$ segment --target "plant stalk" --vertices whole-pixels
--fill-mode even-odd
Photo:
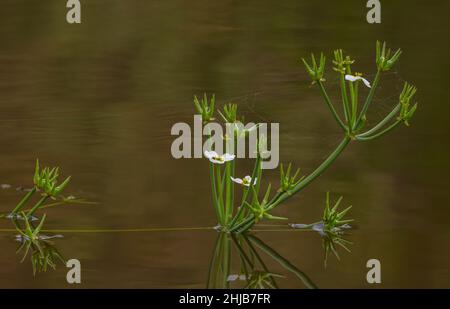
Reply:
[[[340,118],[330,99],[326,91],[322,82],[321,81],[317,81],[317,83],[319,86],[319,88],[327,104],[333,115],[333,116],[341,128],[346,132],[347,132],[347,128],[343,122]]]
[[[268,206],[268,210],[272,209],[304,188],[316,178],[330,166],[342,152],[344,150],[351,140],[350,136],[345,136],[344,138],[338,146],[319,167],[306,177],[298,184],[291,190],[282,194],[276,201]]]
[[[13,210],[13,211],[10,213],[15,214],[19,211],[20,211],[23,206],[29,201],[32,196],[37,190],[35,186],[24,196],[24,197],[17,205]]]
[[[363,117],[366,113],[372,101],[377,87],[380,79],[381,71],[379,70],[378,69],[371,88],[361,111],[353,127],[353,128],[357,128],[359,125]]]
[[[365,132],[358,135],[358,137],[366,137],[377,132],[378,131],[390,121],[399,111],[401,107],[401,104],[398,104],[387,116],[371,129]]]
[[[34,206],[27,214],[28,216],[32,216],[45,202],[49,197],[48,195],[44,195]]]

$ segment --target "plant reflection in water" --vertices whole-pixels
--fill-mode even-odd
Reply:
[[[45,235],[41,234],[41,231],[46,218],[45,214],[37,226],[34,226],[33,222],[22,212],[21,216],[23,218],[23,224],[15,219],[12,220],[19,234],[16,235],[16,239],[20,244],[16,252],[23,255],[20,263],[24,262],[28,255],[30,256],[34,276],[38,272],[45,272],[50,268],[55,270],[58,263],[65,265],[65,261],[52,240],[56,238],[62,238],[62,235]]]
[[[225,233],[218,233],[217,240],[214,249],[209,271],[207,283],[207,288],[231,288],[233,283],[241,283],[241,287],[253,289],[274,288],[279,288],[276,279],[284,278],[284,276],[270,271],[265,263],[261,253],[263,253],[279,264],[285,269],[300,279],[307,288],[313,289],[317,287],[308,276],[256,236],[251,234],[242,234],[238,235]],[[237,253],[239,264],[240,274],[234,274],[231,271],[232,253]]]

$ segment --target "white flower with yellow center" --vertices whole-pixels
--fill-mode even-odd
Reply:
[[[233,182],[249,187],[252,183],[252,178],[248,175],[243,178],[244,179],[238,178],[236,178],[230,177]],[[253,181],[253,185],[257,184],[256,183],[257,179],[256,177]]]
[[[359,80],[363,82],[368,88],[371,88],[371,85],[369,81],[361,76],[362,75],[357,73],[354,75],[345,75],[345,79],[348,81],[354,82]]]
[[[226,162],[234,160],[235,156],[235,155],[230,154],[226,153],[222,155],[218,155],[217,152],[213,151],[205,151],[204,153],[205,157],[209,159],[210,162],[217,164],[223,164]]]

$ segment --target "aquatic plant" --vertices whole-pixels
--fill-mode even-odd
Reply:
[[[338,209],[343,199],[342,195],[338,199],[331,208],[330,194],[328,191],[326,195],[325,205],[321,221],[309,224],[289,224],[290,227],[296,229],[311,229],[320,233],[332,232],[331,233],[342,231],[351,228],[351,227],[348,223],[355,221],[352,219],[343,218],[349,211],[353,206],[349,206],[343,210],[339,211]]]
[[[329,253],[332,252],[339,261],[340,257],[338,253],[337,248],[338,246],[342,248],[346,251],[350,253],[352,251],[347,247],[353,243],[349,241],[344,238],[344,234],[343,231],[338,231],[334,232],[326,232],[322,234],[322,246],[324,250],[324,266],[327,267]]]
[[[18,214],[29,201],[36,192],[41,192],[41,198],[36,202],[32,208],[27,211],[26,216],[32,218],[34,213],[40,208],[44,205],[44,204],[49,198],[54,199],[58,198],[70,182],[71,176],[67,177],[65,180],[58,184],[59,171],[59,167],[49,168],[50,167],[45,167],[41,169],[39,164],[39,160],[36,160],[36,164],[35,169],[33,180],[34,185],[27,193],[11,212],[10,217],[18,217]]]
[[[349,223],[353,221],[353,219],[344,219],[344,217],[353,206],[349,206],[342,211],[338,211],[338,208],[343,198],[342,196],[337,200],[331,209],[330,202],[330,195],[327,191],[326,198],[326,204],[322,218],[323,221],[324,231],[329,232],[334,232],[345,227]]]
[[[38,225],[34,227],[29,218],[23,211],[20,217],[24,218],[24,227],[20,227],[17,221],[14,221],[18,234],[15,239],[20,242],[20,246],[16,252],[19,253],[24,250],[23,256],[20,262],[23,262],[30,252],[30,257],[33,269],[33,276],[38,272],[43,272],[47,271],[49,267],[55,269],[58,262],[65,264],[65,260],[56,248],[50,239],[61,237],[60,235],[48,236],[40,234],[47,215],[44,214]]]
[[[402,53],[400,49],[394,52],[387,48],[385,43],[381,43],[377,41],[375,61],[376,65],[376,73],[372,83],[361,74],[353,71],[354,60],[340,49],[334,51],[333,69],[337,72],[339,81],[342,105],[341,112],[337,110],[326,90],[326,81],[325,76],[326,58],[322,52],[318,58],[312,53],[310,62],[304,59],[302,61],[312,81],[318,88],[333,117],[342,131],[343,138],[334,151],[312,172],[306,176],[300,176],[299,170],[292,176],[290,163],[285,171],[282,165],[280,171],[280,186],[275,195],[270,197],[270,183],[262,199],[260,198],[263,154],[265,139],[260,137],[257,143],[256,159],[252,173],[242,179],[235,175],[235,157],[233,153],[218,154],[212,149],[204,153],[210,162],[210,173],[213,203],[221,230],[236,233],[241,233],[249,230],[256,223],[263,219],[275,220],[284,219],[273,215],[270,212],[307,186],[328,168],[351,142],[359,142],[372,140],[381,137],[395,128],[402,123],[408,125],[417,108],[417,104],[411,102],[416,92],[416,88],[409,84],[405,83],[397,104],[388,115],[371,128],[365,129],[368,117],[367,113],[372,102],[381,78],[382,73],[390,70],[398,60]],[[213,119],[215,100],[213,95],[209,103],[206,94],[201,102],[195,96],[194,103],[205,124]],[[237,105],[228,103],[220,114],[224,121],[238,124]],[[247,132],[235,125],[234,134],[224,136],[225,143],[233,150],[235,143],[229,142],[234,138]],[[330,208],[323,220],[330,220],[329,224],[339,223],[339,214]],[[240,184],[242,189],[242,200],[235,206],[235,194],[234,183]],[[364,100],[360,100],[360,85],[368,87],[368,94]]]
[[[346,232],[352,227],[348,224],[355,220],[344,218],[348,213],[352,206],[349,206],[343,210],[339,211],[338,209],[343,199],[341,195],[331,208],[330,192],[327,192],[325,201],[325,205],[321,221],[309,224],[289,224],[290,228],[299,229],[310,230],[318,232],[322,238],[322,245],[325,252],[324,262],[325,268],[327,265],[328,255],[331,251],[339,261],[340,257],[336,248],[338,245],[350,253],[350,250],[347,246],[353,243],[343,238]]]
[[[278,288],[277,279],[284,278],[285,276],[270,271],[262,255],[263,252],[271,261],[276,262],[284,269],[288,272],[293,274],[308,288],[313,289],[317,287],[309,277],[302,271],[257,237],[249,234],[233,234],[222,232],[218,234],[209,269],[207,284],[207,288],[229,288],[233,285],[238,285],[243,288],[252,289],[262,289],[267,288],[274,289]],[[233,266],[238,266],[238,273],[233,268],[230,260],[237,261]],[[238,257],[231,256],[235,252]]]

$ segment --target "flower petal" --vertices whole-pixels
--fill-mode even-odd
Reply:
[[[358,80],[360,80],[369,88],[371,88],[371,86],[370,82],[366,79],[360,76],[346,75],[345,74],[345,79],[348,81],[354,82]]]
[[[241,184],[243,183],[243,180],[239,178],[236,178],[230,177],[232,181],[236,183]]]
[[[245,179],[249,184],[251,181],[251,176],[248,175],[244,177],[244,181]]]
[[[205,150],[204,153],[205,157],[209,159],[216,157],[218,157],[218,154],[214,151],[209,151]]]
[[[369,88],[371,88],[371,86],[370,82],[366,79],[361,77],[361,79],[365,85]]]
[[[222,156],[222,158],[225,162],[234,160],[235,156],[235,155],[230,154],[226,153]]]
[[[345,80],[354,82],[355,81],[361,78],[360,77],[355,76],[347,74],[346,76],[345,74]]]
[[[214,158],[209,158],[210,162],[217,164],[224,164],[225,162],[226,161],[220,160],[218,160]]]

